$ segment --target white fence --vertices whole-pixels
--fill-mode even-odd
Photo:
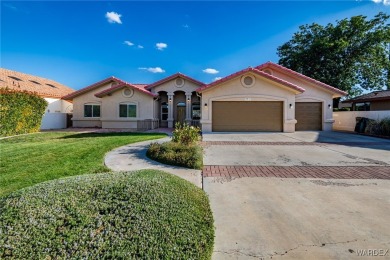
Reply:
[[[41,128],[41,130],[58,129],[62,129],[67,127],[67,114],[65,113],[45,113],[42,119]]]
[[[333,112],[333,118],[335,121],[333,125],[333,130],[352,131],[354,131],[356,123],[356,117],[364,117],[372,119],[378,120],[382,119],[386,117],[390,117],[390,110],[387,110],[383,111],[349,111]]]

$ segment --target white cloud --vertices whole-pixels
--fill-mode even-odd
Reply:
[[[135,44],[129,41],[124,41],[124,45],[125,44],[129,46],[133,46]]]
[[[151,67],[147,68],[145,67],[141,67],[137,69],[144,70],[145,70],[149,72],[156,73],[163,73],[166,71],[164,70],[160,67],[153,67],[155,68]]]
[[[211,68],[206,68],[208,69],[204,69],[203,72],[209,74],[215,74],[219,73],[219,71],[215,69]]]
[[[191,27],[187,24],[185,24],[181,26],[184,27],[182,28],[188,29]]]
[[[216,81],[222,79],[222,77],[215,77],[213,81]]]
[[[4,6],[15,11],[19,10],[17,8],[17,7],[14,6],[10,4],[3,4],[3,6]]]
[[[143,49],[145,47],[141,45],[137,45],[137,46],[139,49]]]
[[[168,47],[169,46],[165,43],[156,43],[156,47],[158,50],[162,50]]]
[[[384,5],[389,6],[390,4],[390,0],[372,0],[373,2],[379,4],[383,3]]]
[[[122,24],[122,22],[120,18],[122,15],[119,14],[115,12],[107,12],[105,16],[106,17],[108,22],[111,23],[115,23]]]

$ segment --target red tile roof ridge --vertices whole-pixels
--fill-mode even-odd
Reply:
[[[256,66],[256,69],[263,70],[261,69],[265,69],[269,67],[273,67],[289,73],[299,77],[317,85],[318,85],[331,91],[334,92],[344,95],[347,95],[347,92],[341,90],[335,87],[331,86],[327,84],[312,78],[300,73],[283,66],[276,63],[270,62],[272,61],[267,61],[267,62],[258,66]]]
[[[147,94],[154,97],[159,96],[155,94],[154,94],[147,90],[141,87],[136,87],[138,86],[125,82],[123,82],[119,84],[111,87],[100,92],[95,94],[95,96],[100,98],[107,94],[111,93],[122,88],[126,87],[130,87],[134,89],[138,90],[143,93]]]
[[[253,72],[259,75],[279,83],[302,93],[303,91],[304,93],[305,89],[296,85],[279,78],[266,73],[255,68],[249,67],[247,68],[239,71],[229,75],[221,79],[215,81],[209,84],[199,88],[195,91],[200,92],[210,88],[214,87],[220,84],[243,74],[249,72]]]
[[[162,84],[168,81],[180,76],[197,84],[201,86],[205,85],[205,83],[199,81],[182,73],[178,72],[176,73],[152,83],[145,87],[146,89],[150,89],[154,87]]]

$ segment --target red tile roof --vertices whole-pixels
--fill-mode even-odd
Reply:
[[[93,84],[81,89],[69,94],[69,95],[64,96],[63,99],[67,100],[71,100],[74,98],[87,92],[97,88],[104,84],[108,83],[112,81],[119,83],[124,83],[124,82],[112,76],[112,77],[107,78]]]
[[[120,86],[119,85],[123,86],[124,85],[134,88],[144,93],[151,94],[149,91],[145,90],[146,85],[148,84],[134,84],[128,83],[124,81],[113,76],[110,77],[102,80],[91,85],[74,92],[69,94],[69,95],[63,97],[63,99],[67,100],[71,100],[76,97],[83,94],[88,92],[101,86],[104,84],[111,82],[115,82],[119,84],[117,85],[107,89],[116,90],[111,88],[116,87]],[[95,96],[98,94],[102,93],[103,91],[101,92],[96,94]]]
[[[25,91],[29,92],[34,93],[42,97],[47,97],[60,98],[63,96],[73,92],[74,90],[64,85],[52,80],[19,72],[2,68],[0,68],[0,88],[7,88],[18,91]]]
[[[95,94],[95,96],[100,98],[106,95],[114,92],[123,88],[128,87],[132,88],[146,94],[151,96],[154,97],[159,96],[156,94],[154,94],[142,87],[127,83],[121,83],[121,84],[113,86],[100,92]],[[137,85],[139,85],[138,83]]]
[[[147,86],[148,86],[148,84],[144,84],[134,83],[130,83],[134,86],[144,88]]]
[[[326,89],[332,92],[339,94],[343,96],[347,95],[347,92],[345,92],[336,88],[319,81],[292,70],[280,65],[269,61],[263,64],[256,67],[256,69],[260,70],[264,70],[268,68],[277,70],[282,71],[288,74],[310,82],[321,87]]]
[[[154,87],[162,84],[178,77],[181,77],[193,82],[193,83],[197,84],[201,86],[205,85],[205,84],[184,74],[180,73],[176,73],[172,75],[162,79],[158,81],[148,85],[144,88],[149,89],[150,89]]]
[[[266,78],[283,85],[289,88],[299,92],[302,93],[306,90],[303,88],[291,83],[261,71],[255,68],[248,68],[237,72],[204,86],[197,89],[196,91],[198,92],[202,92],[209,89],[214,87],[222,83],[237,77],[244,74],[248,72],[251,72]]]

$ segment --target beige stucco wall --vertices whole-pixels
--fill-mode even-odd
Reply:
[[[332,126],[334,122],[333,115],[333,93],[321,87],[317,86],[312,83],[303,80],[299,80],[295,78],[280,72],[276,71],[272,71],[272,75],[281,78],[294,84],[304,88],[306,90],[301,94],[296,95],[295,102],[322,102],[322,109],[323,113],[322,117],[323,121],[322,127],[324,131],[332,131]]]
[[[387,117],[390,117],[390,112],[389,110],[387,111],[347,111],[333,112],[333,116],[335,120],[333,127],[334,130],[349,131],[354,131],[354,130],[356,123],[356,117],[364,117],[369,118],[375,120],[380,120]]]
[[[105,96],[101,99],[102,103],[101,118],[102,124],[102,128],[137,128],[137,120],[154,119],[154,101],[152,96],[141,92],[134,89],[133,95],[130,97],[125,97],[123,94],[123,88],[111,94],[111,96]],[[123,118],[119,117],[119,104],[129,103],[137,105],[137,118]]]
[[[101,113],[103,109],[102,100],[102,99],[94,96],[95,94],[104,90],[111,87],[111,82],[108,83],[103,85],[93,90],[76,97],[73,100],[73,127],[102,127],[102,122],[101,124],[100,118],[85,118],[84,115],[84,104],[100,104],[101,106]]]
[[[289,104],[294,104],[295,100],[295,93],[287,88],[255,74],[248,73],[241,76],[221,84],[213,88],[202,93],[202,102],[201,106],[202,112],[202,118],[201,123],[203,132],[212,132],[212,101],[283,101],[284,110],[283,111],[283,132],[294,132],[296,123],[295,116],[295,110],[289,108]],[[255,85],[249,88],[242,86],[241,82],[241,78],[249,74],[253,75],[256,79]],[[208,106],[204,106],[206,102]]]

